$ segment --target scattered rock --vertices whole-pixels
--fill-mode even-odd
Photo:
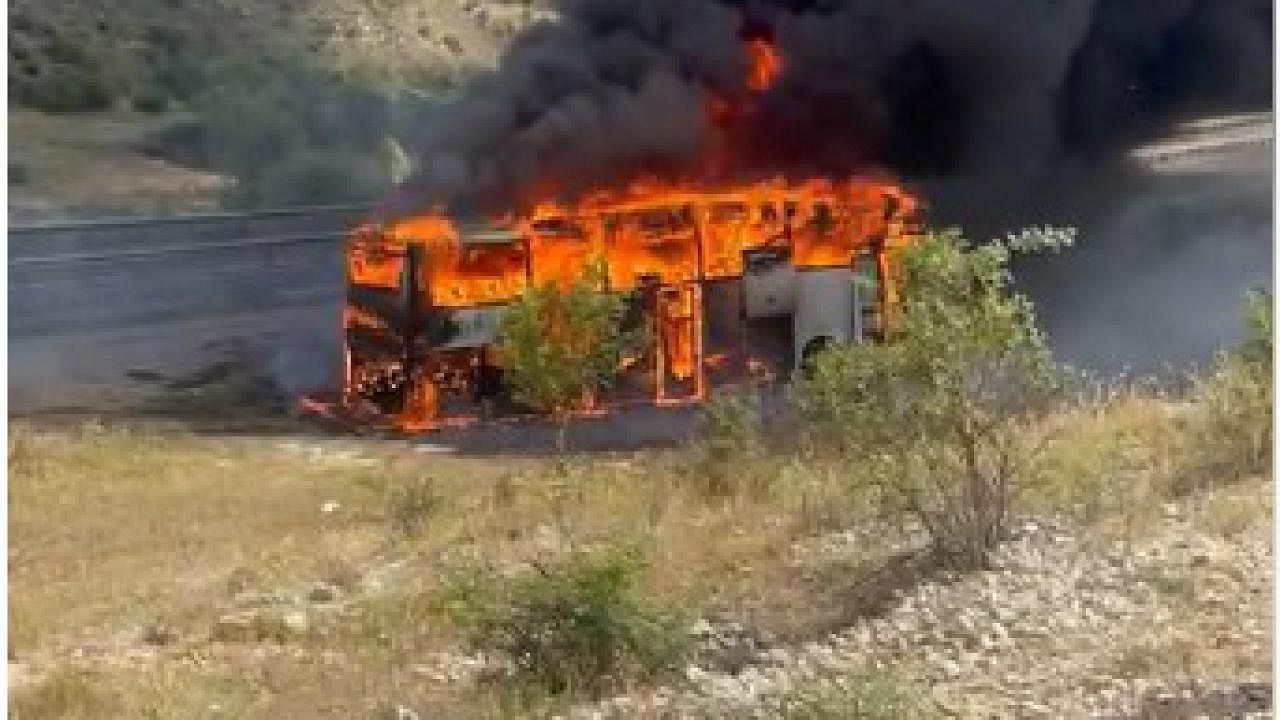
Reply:
[[[572,718],[673,716],[684,717],[769,717],[777,699],[814,682],[879,674],[932,687],[935,701],[957,717],[1034,718],[1085,717],[1114,718],[1271,717],[1270,665],[1262,660],[1225,690],[1200,687],[1187,695],[1162,678],[1184,677],[1173,650],[1180,646],[1228,649],[1236,658],[1269,657],[1271,644],[1270,591],[1273,576],[1270,526],[1266,519],[1232,538],[1206,537],[1190,526],[1194,515],[1175,503],[1147,538],[1099,544],[1095,536],[1085,542],[1066,524],[1050,519],[1027,520],[991,556],[992,571],[921,582],[900,592],[879,615],[865,618],[820,642],[791,647],[767,647],[736,623],[699,620],[691,629],[699,650],[683,674],[687,685],[574,709]],[[838,558],[856,553],[865,535],[847,531],[796,544],[792,550],[806,560]]]

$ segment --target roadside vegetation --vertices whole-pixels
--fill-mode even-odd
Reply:
[[[1029,517],[1069,523],[1092,535],[1138,541],[1171,502],[1204,496],[1203,531],[1227,538],[1268,518],[1267,502],[1213,501],[1214,490],[1270,488],[1272,325],[1269,296],[1250,296],[1246,339],[1181,388],[1082,379],[1051,361],[1029,305],[1008,287],[1010,254],[1067,246],[1068,232],[1037,229],[993,243],[973,245],[954,233],[933,233],[903,257],[905,297],[893,342],[879,347],[831,347],[795,385],[796,410],[805,420],[798,435],[773,433],[750,393],[717,397],[706,409],[701,432],[683,449],[543,458],[466,458],[420,452],[414,445],[347,438],[221,437],[94,423],[65,427],[14,424],[9,437],[11,688],[16,718],[131,717],[408,717],[549,717],[578,704],[685,680],[690,664],[749,662],[722,649],[714,656],[696,640],[701,625],[729,621],[772,643],[801,645],[880,612],[922,579],[957,580],[985,566],[992,550]],[[778,718],[930,717],[929,688],[891,670],[845,683],[814,681],[773,700]],[[819,549],[850,532],[854,556],[827,557]],[[1173,580],[1157,585],[1171,599],[1184,591]]]
[[[904,254],[901,289],[902,305],[886,343],[845,346],[827,350],[814,361],[811,376],[798,382],[798,398],[812,446],[840,450],[858,474],[857,482],[880,489],[887,505],[911,515],[925,527],[938,556],[964,568],[982,568],[986,556],[1008,532],[1018,481],[1037,459],[1039,445],[1033,429],[1038,419],[1061,405],[1062,371],[1054,365],[1027,299],[1010,292],[1007,265],[1013,253],[1060,249],[1072,244],[1072,232],[1037,230],[973,247],[956,233],[930,234]]]

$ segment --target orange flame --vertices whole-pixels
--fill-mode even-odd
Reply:
[[[749,62],[747,81],[747,86],[751,91],[759,93],[768,90],[777,80],[784,68],[783,58],[774,45],[766,39],[753,39],[745,42],[745,48]]]

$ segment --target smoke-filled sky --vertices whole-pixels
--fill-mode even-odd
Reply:
[[[707,153],[725,144],[724,130],[708,122],[707,102],[720,97],[752,109],[738,114],[731,130],[732,164],[720,169],[740,173],[850,173],[879,167],[910,177],[1033,177],[1066,156],[1096,155],[1156,129],[1177,114],[1196,110],[1270,105],[1273,6],[1266,0],[562,0],[558,20],[532,26],[514,43],[495,70],[475,80],[455,101],[420,124],[418,172],[400,194],[399,210],[442,202],[463,210],[510,206],[548,192],[567,194],[649,172],[682,175],[705,172]],[[767,36],[778,46],[786,66],[779,80],[760,97],[751,97],[745,82],[749,63],[742,40]]]

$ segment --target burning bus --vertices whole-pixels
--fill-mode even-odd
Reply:
[[[883,178],[865,177],[839,181],[813,180],[796,183],[780,180],[687,187],[651,181],[633,183],[623,191],[593,193],[572,203],[538,203],[523,214],[492,218],[481,224],[460,222],[443,213],[427,213],[358,228],[350,235],[346,251],[347,299],[342,318],[344,342],[341,406],[350,415],[378,419],[403,432],[423,431],[476,418],[480,407],[501,394],[502,359],[494,350],[503,310],[527,287],[575,282],[592,262],[603,262],[605,292],[624,294],[652,340],[644,353],[624,360],[615,386],[601,404],[639,400],[661,405],[699,403],[715,385],[765,381],[782,376],[827,343],[869,341],[881,337],[894,305],[892,251],[917,233],[919,203],[896,183]]]
[[[640,175],[641,179],[574,194],[571,201],[537,200],[558,195],[550,188],[527,188],[535,198],[518,203],[524,209],[468,223],[443,210],[414,213],[354,230],[346,248],[347,300],[343,313],[344,361],[339,404],[344,414],[379,421],[405,432],[422,431],[475,419],[483,406],[501,405],[503,360],[495,350],[504,309],[527,288],[575,283],[593,263],[603,265],[603,291],[625,295],[633,318],[649,340],[644,349],[624,358],[608,396],[594,399],[598,407],[636,401],[665,406],[699,403],[714,386],[766,381],[786,374],[827,343],[880,339],[894,307],[893,252],[918,232],[920,203],[895,180],[871,174],[839,180],[742,180],[731,162],[750,141],[738,132],[750,127],[760,101],[784,71],[784,60],[769,39],[753,38],[741,42],[746,82],[737,92],[707,94],[702,114],[711,138],[682,181]]]
[[[909,176],[1032,179],[1038,166],[1072,149],[1091,155],[1180,107],[1177,98],[1237,85],[1194,82],[1159,57],[1120,52],[1147,35],[1179,37],[1187,56],[1239,65],[1269,41],[1269,13],[1247,13],[1235,3],[1201,2],[1145,19],[1139,3],[1101,3],[1096,18],[1071,8],[1048,11],[1034,3],[983,3],[977,12],[896,11],[894,3],[725,2],[559,2],[555,17],[530,28],[484,73],[422,125],[414,175],[396,189],[406,215],[355,231],[347,249],[348,299],[343,314],[345,353],[340,406],[350,413],[383,418],[403,430],[428,429],[469,417],[502,387],[502,359],[493,351],[503,310],[528,287],[568,282],[600,258],[606,269],[605,291],[626,295],[651,340],[649,348],[627,359],[605,404],[637,399],[661,405],[697,403],[717,384],[782,376],[827,342],[876,339],[894,315],[894,250],[916,234],[920,204],[896,179],[859,173],[886,167]],[[482,224],[462,221],[454,212],[490,212]],[[1185,62],[1180,69],[1207,78],[1200,63]],[[1243,40],[1244,55],[1215,52]],[[1249,90],[1268,98],[1269,84]]]

